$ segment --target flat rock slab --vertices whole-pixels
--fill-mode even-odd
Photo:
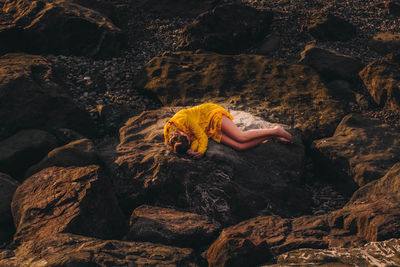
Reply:
[[[241,55],[231,56],[208,53],[179,52],[170,53],[154,58],[147,63],[138,81],[138,86],[155,94],[164,105],[189,105],[207,102],[222,102],[235,109],[248,111],[266,118],[270,121],[284,123],[299,128],[307,139],[331,136],[340,120],[344,116],[346,109],[346,103],[335,99],[317,73],[308,66],[294,64],[290,65],[280,62],[274,61],[263,56],[253,55]]]
[[[390,240],[379,242],[371,242],[362,247],[350,249],[346,248],[320,249],[302,249],[293,251],[280,255],[277,260],[277,266],[324,266],[322,267],[338,266],[400,266],[400,260],[399,254],[400,248],[400,239],[390,239]]]
[[[260,11],[251,7],[239,4],[230,4],[226,5],[218,6],[211,10],[201,14],[190,24],[184,28],[179,39],[179,48],[187,50],[191,50],[202,49],[208,51],[212,51],[224,54],[234,54],[239,53],[256,42],[260,41],[268,34],[273,16],[272,12]]]
[[[355,26],[348,22],[344,19],[331,14],[326,14],[314,13],[307,24],[302,25],[302,30],[308,33],[317,39],[327,41],[344,41],[348,40],[352,38],[356,35],[356,30]]]
[[[178,211],[174,209],[157,207],[155,206],[142,205],[134,210],[131,216],[130,223],[130,229],[128,233],[125,237],[125,240],[142,241],[172,245],[182,247],[199,247],[211,242],[217,235],[221,227],[219,223],[213,221],[206,216],[192,213]]]
[[[391,109],[400,113],[400,53],[395,54],[390,54],[369,64],[360,72],[360,76],[373,99],[378,105],[382,106],[386,106]]]
[[[56,234],[50,235],[43,239],[35,239],[24,243],[13,251],[9,250],[2,251],[0,254],[0,265],[13,267],[28,266],[131,266],[186,266],[193,267],[198,266],[192,249],[184,248],[180,248],[156,244],[140,242],[128,242],[113,240],[103,240],[71,234]]]
[[[62,232],[74,233],[103,238],[111,238],[120,236],[124,230],[125,222],[114,195],[110,190],[110,185],[105,174],[98,165],[90,165],[83,167],[53,167],[45,169],[26,179],[22,185],[18,187],[13,197],[12,210],[16,231],[14,238],[15,243],[29,240],[47,237]]]
[[[47,132],[39,130],[24,130],[0,142],[0,171],[8,174],[19,180],[23,180],[23,174],[30,166],[39,162],[44,155],[57,146],[57,140],[54,136]]]
[[[352,81],[357,77],[358,73],[363,67],[361,61],[352,57],[346,55],[340,54],[335,51],[323,49],[318,47],[314,45],[309,45],[305,47],[305,50],[301,54],[301,58],[299,62],[300,63],[308,65],[315,69],[324,79],[328,81],[337,80],[343,80]]]
[[[377,34],[370,40],[369,45],[375,50],[383,54],[394,53],[400,50],[400,34],[398,33],[383,32]]]
[[[8,54],[0,57],[0,140],[12,135],[22,129],[39,129],[70,128],[89,136],[95,135],[95,128],[89,114],[78,108],[67,94],[63,92],[60,86],[55,80],[51,63],[41,56],[22,54]]]
[[[48,1],[44,0],[34,1],[24,0],[20,1],[14,0],[7,0],[3,7],[3,11],[13,16],[13,21],[19,31],[19,36],[22,39],[9,41],[15,43],[21,42],[25,44],[19,52],[38,53],[68,54],[82,56],[110,57],[118,55],[123,41],[123,35],[120,29],[113,24],[107,17],[98,12],[69,1],[60,0],[54,1]]]
[[[388,125],[380,121],[367,118],[360,114],[349,114],[340,123],[332,137],[322,139],[314,141],[312,145],[315,159],[320,164],[323,174],[331,177],[335,180],[348,181],[349,185],[354,182],[357,186],[362,186],[371,181],[376,180],[384,176],[394,164],[400,162],[400,133]]]
[[[274,212],[280,214],[298,214],[309,208],[308,196],[300,186],[305,157],[304,147],[299,139],[299,135],[295,133],[295,145],[288,145],[272,142],[267,142],[247,151],[239,152],[210,140],[207,152],[201,160],[194,160],[186,156],[178,156],[171,152],[164,142],[163,128],[168,119],[172,117],[180,108],[163,108],[156,110],[144,112],[140,115],[132,118],[120,129],[120,144],[116,147],[105,148],[101,153],[111,170],[120,204],[126,212],[130,212],[139,205],[144,204],[173,207],[208,216],[212,219],[224,224],[229,224],[261,214],[270,214]],[[272,127],[272,125],[245,112],[232,112],[236,123],[243,129],[252,129],[260,127]],[[299,203],[298,198],[305,200]]]
[[[400,227],[398,223],[400,216],[400,209],[398,204],[399,196],[383,197],[375,202],[352,204],[326,215],[314,216],[303,216],[293,219],[288,219],[277,216],[262,216],[254,218],[224,229],[216,241],[210,246],[205,255],[210,266],[240,266],[243,258],[247,258],[247,265],[257,265],[269,261],[273,256],[277,256],[283,253],[301,248],[317,248],[322,249],[336,247],[360,247],[368,241],[380,241],[400,236]],[[253,256],[256,250],[261,251],[257,257]],[[247,243],[252,244],[243,246]]]

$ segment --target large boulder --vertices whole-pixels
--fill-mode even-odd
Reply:
[[[238,4],[231,4],[227,5],[222,5],[200,15],[190,24],[184,27],[180,37],[179,46],[181,49],[190,50],[202,49],[208,51],[212,51],[224,54],[234,54],[239,53],[250,46],[255,42],[261,41],[267,35],[273,16],[271,12],[261,11],[251,7]]]
[[[302,25],[302,30],[308,33],[317,39],[327,41],[346,41],[352,38],[356,35],[356,30],[355,26],[345,20],[344,19],[331,14],[326,14],[314,13],[311,18],[307,24]]]
[[[128,233],[125,237],[125,240],[144,241],[182,247],[194,247],[196,248],[210,243],[217,235],[220,228],[220,224],[211,220],[207,216],[191,213],[178,211],[174,209],[157,207],[153,206],[143,205],[134,210],[131,216],[130,223],[130,229]]]
[[[198,266],[192,249],[186,248],[180,248],[157,244],[138,242],[127,242],[115,240],[104,240],[76,235],[70,234],[53,234],[47,236],[42,239],[36,239],[25,242],[13,251],[11,250],[3,250],[0,254],[0,265],[12,267],[29,266],[119,266],[186,266],[193,267]]]
[[[0,171],[8,174],[22,181],[24,172],[31,166],[37,163],[51,150],[57,146],[57,140],[54,136],[47,132],[39,130],[24,130],[0,142]]]
[[[50,151],[40,162],[29,168],[25,174],[25,177],[28,177],[46,168],[54,166],[66,167],[73,166],[85,166],[99,163],[98,162],[98,157],[95,151],[94,146],[92,141],[88,139],[81,139],[69,143],[61,147],[56,148]]]
[[[271,60],[266,57],[257,55],[240,55],[232,56],[209,53],[178,52],[167,54],[154,58],[147,63],[142,74],[139,79],[138,86],[156,95],[164,105],[189,105],[207,102],[223,102],[227,105],[238,110],[245,110],[264,117],[271,121],[289,124],[303,131],[304,135],[307,139],[314,139],[324,136],[331,136],[340,120],[346,111],[346,102],[335,99],[331,92],[321,80],[318,74],[308,66],[294,64],[292,65]]]
[[[31,1],[29,0],[7,0],[3,7],[3,11],[12,15],[16,30],[20,32],[22,39],[8,41],[14,43],[21,42],[24,44],[21,52],[36,53],[43,53],[66,54],[103,57],[108,57],[118,55],[123,41],[123,35],[120,29],[115,26],[112,22],[99,12],[93,10],[67,0],[48,1],[44,0]]]
[[[302,248],[309,248],[358,247],[369,241],[380,241],[400,236],[400,226],[397,222],[400,218],[399,196],[392,196],[382,198],[373,202],[350,205],[326,215],[314,216],[304,216],[292,219],[288,219],[275,216],[256,217],[225,229],[214,243],[210,246],[205,255],[210,266],[239,266],[243,258],[247,258],[247,266],[257,265],[268,261],[272,258],[289,251]],[[254,247],[250,250],[242,250],[245,242],[253,244],[245,247]],[[251,256],[257,249],[264,252],[255,257]]]
[[[18,182],[14,180],[9,176],[3,173],[0,173],[0,244],[1,244],[10,240],[15,230],[14,229],[11,211],[11,203],[13,195],[19,184]]]
[[[310,248],[296,250],[285,253],[279,256],[277,260],[277,266],[318,266],[322,267],[339,266],[399,266],[400,264],[399,250],[400,244],[400,239],[392,239],[380,242],[371,242],[359,248],[354,248],[350,249],[346,248],[316,249],[308,249]]]
[[[112,171],[116,188],[116,193],[124,210],[129,213],[134,208],[142,204],[150,204],[165,207],[174,207],[207,216],[226,225],[261,214],[270,214],[274,213],[288,215],[300,214],[309,208],[308,195],[301,187],[301,177],[304,166],[305,154],[304,147],[300,140],[298,133],[295,134],[295,144],[288,145],[272,142],[268,142],[246,151],[238,152],[229,147],[216,143],[210,139],[208,149],[204,157],[199,160],[194,160],[188,157],[174,155],[164,143],[163,128],[168,119],[172,117],[180,108],[163,108],[157,110],[147,111],[138,116],[131,118],[120,130],[120,142],[116,148],[103,148],[101,153],[104,160]],[[232,111],[236,124],[243,129],[272,127],[272,125],[245,112],[238,112]],[[299,202],[300,197],[303,201]]]
[[[400,161],[400,133],[388,125],[376,120],[370,119],[360,114],[349,114],[341,121],[332,137],[317,140],[313,142],[312,147],[315,159],[319,165],[323,175],[331,177],[339,184],[344,183],[351,185],[363,186],[369,182],[381,178],[395,164]]]
[[[373,99],[377,104],[383,106],[385,105],[395,111],[400,112],[400,53],[395,54],[390,54],[383,58],[377,60],[369,64],[360,72],[360,76]]]
[[[363,67],[361,61],[352,57],[345,55],[340,54],[334,51],[324,49],[317,47],[314,45],[309,45],[305,47],[305,50],[301,54],[301,58],[299,62],[300,63],[308,65],[315,69],[324,79],[328,81],[337,80],[343,80],[352,81],[357,77],[358,73]]]
[[[110,188],[110,184],[106,175],[98,165],[90,165],[83,167],[53,167],[45,169],[25,180],[23,184],[19,186],[13,197],[12,210],[16,231],[14,238],[15,243],[51,236],[57,233],[64,232],[104,238],[113,238],[121,236],[125,228],[125,222],[114,195]]]
[[[38,129],[70,128],[87,135],[95,135],[95,128],[90,116],[75,105],[67,94],[62,91],[59,84],[57,84],[53,76],[52,66],[47,60],[40,56],[21,54],[8,54],[0,57],[0,140],[13,134],[22,129]]]

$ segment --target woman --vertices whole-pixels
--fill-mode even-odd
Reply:
[[[179,110],[166,124],[164,128],[164,135],[166,143],[170,145],[173,150],[177,153],[186,153],[195,158],[201,158],[204,154],[207,148],[208,142],[208,138],[211,138],[218,143],[222,143],[231,147],[237,150],[245,150],[251,148],[268,139],[275,139],[283,142],[292,143],[293,139],[292,135],[285,130],[280,125],[270,129],[259,129],[244,131],[240,130],[233,122],[233,117],[223,108],[216,104],[206,103],[191,108]]]

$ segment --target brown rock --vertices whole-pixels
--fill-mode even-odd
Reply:
[[[340,54],[334,51],[322,49],[313,45],[307,45],[301,55],[300,63],[308,65],[315,69],[324,79],[328,81],[337,80],[342,80],[353,81],[356,76],[357,76],[359,71],[363,68],[361,61],[349,56]]]
[[[395,164],[400,161],[400,133],[388,125],[380,121],[367,118],[360,114],[349,114],[340,123],[332,137],[322,139],[314,141],[312,145],[315,160],[320,164],[322,173],[335,179],[338,184],[347,181],[350,186],[353,181],[357,186],[362,186],[385,175],[388,170]]]
[[[174,209],[143,205],[133,211],[130,221],[130,229],[124,240],[144,241],[184,247],[199,247],[208,243],[214,239],[221,227],[220,224],[211,220],[207,216],[191,213],[178,211]]]
[[[286,219],[276,216],[257,217],[243,222],[223,230],[220,236],[210,247],[205,254],[210,266],[225,266],[227,261],[231,259],[230,255],[235,254],[237,250],[241,251],[241,246],[237,245],[237,239],[250,241],[256,248],[270,249],[271,253],[260,254],[264,257],[254,262],[249,254],[255,251],[246,251],[247,255],[242,253],[240,258],[232,260],[231,265],[244,258],[248,259],[248,267],[270,260],[271,256],[277,256],[283,253],[301,248],[319,248],[346,247],[350,248],[359,247],[369,241],[380,241],[395,237],[400,237],[400,226],[397,222],[400,218],[399,196],[391,196],[379,199],[375,202],[352,204],[330,214],[318,216],[304,216],[293,219]]]
[[[100,149],[103,160],[112,171],[117,196],[125,212],[130,212],[136,207],[142,204],[148,204],[166,207],[176,207],[180,209],[207,216],[225,225],[262,214],[278,213],[283,215],[294,214],[300,214],[309,208],[309,197],[305,191],[301,189],[301,179],[304,162],[304,147],[299,139],[298,132],[294,132],[296,145],[286,145],[269,141],[250,150],[238,152],[229,147],[209,141],[207,152],[201,160],[194,160],[189,157],[176,155],[170,152],[168,147],[164,144],[163,129],[166,122],[179,108],[164,108],[156,110],[147,111],[138,116],[131,118],[120,130],[120,142],[116,149],[113,147]],[[236,123],[243,129],[252,129],[260,127],[272,127],[272,125],[245,112],[231,111]],[[303,199],[302,203],[297,202],[299,198]]]
[[[14,180],[6,174],[0,173],[0,244],[8,241],[12,239],[12,236],[15,230],[13,224],[11,210],[11,203],[13,195],[19,184],[18,182]]]
[[[55,137],[47,132],[39,130],[24,130],[0,142],[0,171],[4,172],[11,175],[19,180],[23,180],[23,174],[29,167],[38,162],[45,155],[57,145],[57,141]]]
[[[22,54],[10,54],[0,57],[0,140],[13,134],[22,129],[61,128],[70,128],[87,135],[95,135],[95,128],[88,114],[77,107],[72,101],[69,96],[64,93],[54,79],[51,65],[44,57]]]
[[[85,166],[99,163],[98,162],[98,158],[94,148],[93,142],[88,139],[79,139],[81,140],[74,141],[64,146],[56,148],[51,151],[37,164],[28,169],[26,173],[25,172],[25,177],[28,177],[46,168],[54,166],[64,167],[75,166]]]
[[[308,23],[302,26],[302,30],[308,33],[317,39],[327,41],[346,41],[352,38],[356,35],[356,30],[355,26],[343,19],[334,15],[330,14],[325,15],[323,14],[315,13],[311,18]]]
[[[7,0],[3,7],[3,11],[13,16],[13,22],[18,29],[22,29],[23,40],[27,41],[22,51],[30,53],[45,53],[83,55],[87,56],[108,57],[118,55],[123,41],[123,35],[120,29],[115,26],[112,22],[100,13],[67,0],[48,1],[44,0],[33,1],[25,0]]]
[[[198,266],[192,249],[172,247],[158,244],[139,242],[126,242],[114,240],[103,240],[71,234],[56,234],[49,235],[42,239],[36,239],[25,242],[13,251],[9,250],[2,251],[0,254],[0,265],[13,267],[26,266],[130,266],[186,266],[193,267]]]
[[[383,54],[394,53],[400,50],[400,34],[395,34],[388,32],[382,32],[384,33],[379,33],[372,38],[369,43],[370,46],[375,50]]]
[[[91,165],[84,167],[71,167],[67,168],[57,167],[48,168],[28,178],[17,190],[14,195],[11,207],[16,228],[14,239],[15,243],[51,236],[57,233],[64,232],[104,238],[118,237],[124,230],[124,219],[116,202],[115,197],[110,190],[110,186],[104,173],[99,166]]]
[[[390,54],[385,57],[377,60],[373,62],[368,65],[360,72],[360,76],[369,92],[374,100],[377,104],[383,106],[385,105],[395,111],[400,112],[400,54]]]
[[[277,260],[278,266],[319,266],[323,267],[340,266],[400,266],[400,258],[398,252],[398,248],[400,245],[400,239],[390,239],[390,240],[379,242],[371,242],[362,247],[349,249],[345,248],[317,249],[301,249],[288,252],[279,256]]]
[[[326,86],[315,71],[305,65],[291,65],[271,60],[264,56],[252,55],[244,55],[230,56],[207,53],[196,54],[191,52],[180,52],[153,58],[147,63],[138,83],[140,87],[155,93],[160,101],[165,105],[188,105],[209,102],[222,102],[238,110],[247,110],[281,123],[289,124],[302,130],[307,139],[315,139],[319,136],[331,136],[338,123],[344,114],[346,108],[342,101],[335,100]]]
[[[180,49],[191,50],[202,49],[208,51],[212,51],[224,54],[236,54],[251,46],[255,42],[261,41],[268,32],[273,17],[272,12],[258,11],[257,9],[239,4],[230,4],[228,5],[222,5],[200,15],[190,24],[185,27],[182,32],[179,43]]]

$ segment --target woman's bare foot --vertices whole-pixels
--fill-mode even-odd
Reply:
[[[276,132],[276,136],[275,139],[281,141],[286,142],[293,143],[293,136],[288,132],[281,126],[277,126],[274,128]]]

